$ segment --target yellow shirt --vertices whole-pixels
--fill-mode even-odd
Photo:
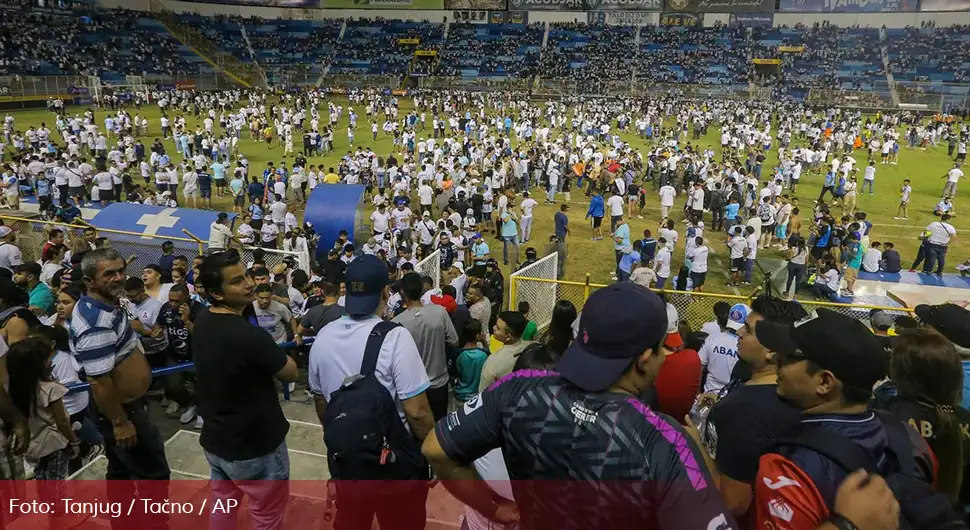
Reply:
[[[324,183],[329,184],[335,184],[340,182],[340,177],[336,174],[332,173],[328,173],[328,174],[324,176],[323,181]]]

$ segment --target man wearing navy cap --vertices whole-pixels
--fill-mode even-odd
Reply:
[[[309,354],[308,378],[310,390],[314,397],[318,418],[323,422],[327,405],[335,391],[341,388],[347,378],[360,374],[368,339],[381,321],[381,315],[390,296],[390,278],[387,264],[374,255],[362,255],[348,264],[345,274],[345,315],[323,327],[319,332]],[[416,343],[406,328],[397,325],[385,330],[376,361],[374,375],[394,399],[400,419],[420,444],[433,428],[433,417],[426,395],[430,382]],[[341,493],[340,506],[335,523],[336,528],[370,528],[375,513],[380,521],[393,516],[402,529],[423,528],[426,523],[425,508],[428,490],[422,481],[393,500],[354,502],[348,499],[364,492]],[[340,476],[342,480],[355,478]]]
[[[598,290],[588,299],[580,319],[578,335],[557,365],[557,372],[529,370],[514,372],[504,377],[439,423],[422,448],[443,483],[455,497],[499,524],[520,520],[522,528],[609,528],[630,527],[728,530],[737,528],[708,473],[697,447],[676,421],[649,408],[637,398],[651,385],[664,361],[668,314],[662,300],[644,287],[626,281]],[[471,464],[491,450],[502,447],[517,504],[495,497],[485,483],[467,479],[478,478]],[[584,487],[580,481],[595,481],[596,488]]]

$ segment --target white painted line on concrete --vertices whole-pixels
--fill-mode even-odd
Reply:
[[[317,423],[301,421],[300,420],[288,419],[287,421],[291,423],[315,427],[322,429],[322,425],[321,425]]]

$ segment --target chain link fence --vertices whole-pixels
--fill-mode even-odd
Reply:
[[[550,267],[528,268],[510,276],[510,309],[516,310],[520,301],[527,301],[530,305],[530,319],[534,320],[541,330],[550,323],[553,308],[558,300],[570,300],[580,312],[591,293],[608,285],[590,283],[588,277],[586,282],[555,280],[555,261],[553,257],[550,277]],[[734,305],[740,303],[751,305],[753,297],[747,296],[712,293],[703,293],[652,289],[677,309],[680,319],[687,322],[692,330],[697,331],[705,323],[715,320],[714,307],[719,301]],[[869,316],[872,310],[882,310],[893,319],[912,315],[913,310],[909,308],[846,304],[804,300],[797,300],[809,313],[820,308],[831,310],[869,324]],[[549,258],[548,256],[531,267],[538,265]]]
[[[554,252],[534,263],[510,274],[509,307],[516,311],[521,301],[528,301],[530,306],[529,317],[542,329],[551,322],[553,309],[558,299],[565,299],[585,301],[585,294],[581,292],[577,293],[582,297],[577,297],[576,286],[582,288],[584,284],[574,282],[558,281],[558,253]],[[583,307],[581,303],[576,305],[577,309]]]

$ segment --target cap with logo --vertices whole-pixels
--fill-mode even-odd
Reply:
[[[757,323],[754,330],[757,340],[770,351],[799,360],[809,360],[824,370],[832,372],[843,384],[849,387],[871,391],[873,385],[883,377],[885,372],[885,352],[882,342],[860,321],[830,310],[819,309],[807,318],[789,325],[762,320]]]
[[[360,316],[372,314],[376,311],[381,301],[384,290],[389,283],[389,273],[386,263],[373,255],[365,254],[355,259],[348,264],[345,274],[346,289],[345,308],[347,314],[353,316]]]
[[[747,304],[735,304],[730,308],[728,316],[727,325],[728,328],[736,331],[744,327],[745,321],[752,310]]]
[[[656,347],[668,335],[667,309],[659,296],[642,286],[629,282],[621,282],[598,290],[589,297],[581,312],[577,337],[558,363],[557,370],[562,377],[582,389],[591,392],[600,392],[605,390],[619,378],[645,350]]]

